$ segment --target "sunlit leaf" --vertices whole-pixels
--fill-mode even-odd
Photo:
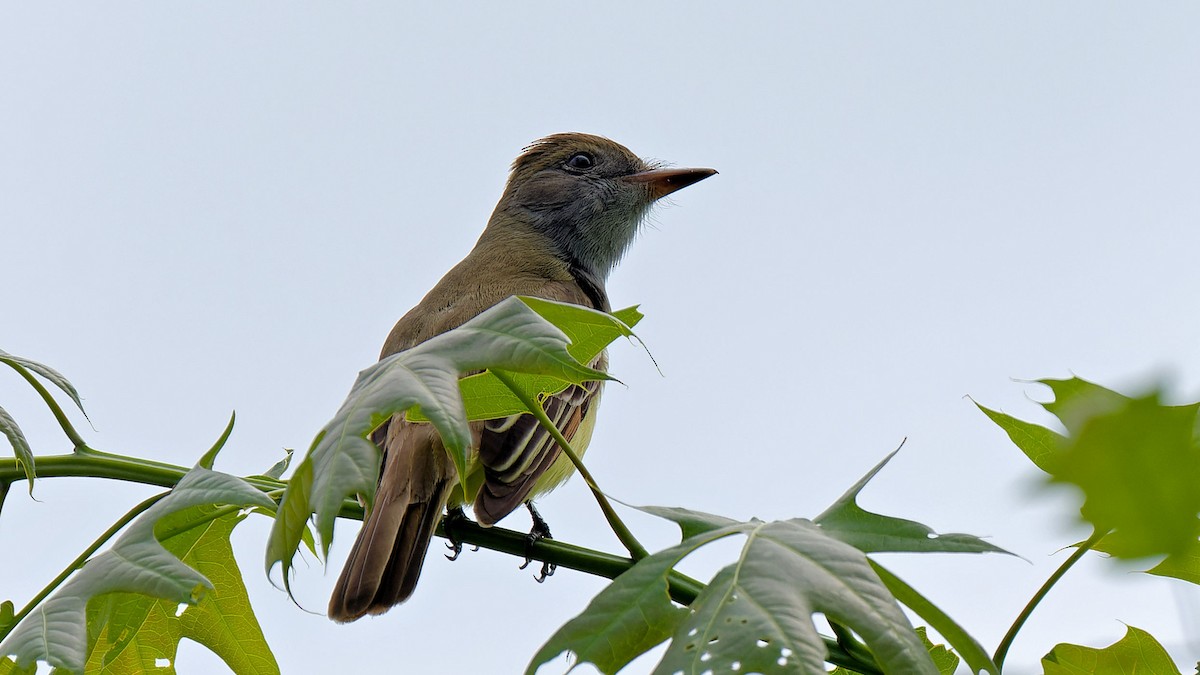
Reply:
[[[606,314],[571,305],[527,297],[522,300],[544,318],[562,330],[569,340],[568,353],[581,364],[591,363],[606,347],[619,337],[629,337],[634,334],[629,330],[644,317],[635,306]],[[525,411],[525,406],[517,396],[489,370],[459,379],[459,383],[468,420],[496,419]],[[531,374],[515,374],[512,379],[516,385],[531,395],[558,393],[571,384],[567,381],[555,376]],[[430,421],[418,407],[407,416],[411,421]]]
[[[88,603],[89,656],[85,672],[118,674],[137,672],[167,672],[156,667],[156,663],[169,663],[174,671],[178,643],[185,637],[213,650],[236,673],[250,675],[279,673],[279,668],[267,644],[252,609],[229,540],[234,527],[246,517],[236,512],[205,505],[170,514],[159,520],[156,530],[164,547],[207,578],[214,586],[196,605],[180,609],[178,603],[134,593],[111,593],[100,596]]]
[[[1045,675],[1107,675],[1119,673],[1144,673],[1148,675],[1181,675],[1179,671],[1164,648],[1149,633],[1129,625],[1125,636],[1117,642],[1103,649],[1098,649],[1064,643],[1056,645],[1042,660]]]
[[[979,409],[1006,432],[1010,439],[1040,469],[1049,473],[1051,460],[1061,449],[1066,440],[1061,434],[1042,426],[1021,420],[1001,412],[995,411],[976,403]]]
[[[1156,565],[1147,571],[1147,573],[1166,577],[1171,577],[1187,581],[1196,584],[1200,584],[1200,540],[1191,543],[1181,551],[1169,555]]]
[[[37,666],[36,662],[32,664],[27,668],[21,668],[17,666],[16,662],[9,658],[5,657],[0,657],[0,675],[34,675],[37,670]]]
[[[104,594],[124,592],[151,595],[177,605],[181,603],[195,604],[214,586],[211,581],[167,550],[156,538],[156,524],[163,518],[201,505],[224,504],[239,506],[273,506],[271,500],[241,479],[198,467],[186,474],[172,492],[133,521],[108,551],[91,559],[34,612],[26,616],[0,644],[0,655],[14,656],[19,666],[26,669],[37,660],[78,673],[83,671],[89,656],[87,609],[89,601]]]

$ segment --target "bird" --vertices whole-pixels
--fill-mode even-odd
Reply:
[[[632,243],[651,206],[662,197],[716,174],[709,168],[667,168],[641,159],[615,140],[583,133],[558,133],[533,142],[513,161],[503,193],[475,247],[396,323],[382,347],[381,360],[459,326],[510,296],[525,295],[579,305],[610,313],[606,279]],[[445,510],[458,511],[469,503],[479,525],[489,527],[526,503],[537,527],[542,521],[529,500],[561,485],[575,470],[556,442],[530,413],[472,423],[473,450],[468,472],[484,474],[477,494],[465,496],[455,468],[432,425],[408,421],[400,412],[371,434],[383,454],[376,494],[333,591],[328,609],[329,618],[341,623],[384,612],[409,598],[417,585],[429,544]],[[547,397],[542,406],[574,450],[582,455],[592,435],[602,383],[590,382]],[[608,357],[602,353],[590,366],[606,371]]]

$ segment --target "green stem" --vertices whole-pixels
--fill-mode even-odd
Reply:
[[[829,624],[836,637],[836,643],[848,654],[866,663],[874,663],[874,657],[867,646],[860,642],[849,628],[835,621],[830,620]]]
[[[526,533],[493,527],[484,528],[468,521],[454,525],[455,540],[480,546],[522,558],[529,554],[536,560],[613,580],[636,563],[632,559],[591,550],[554,540],[541,540],[529,548]],[[185,467],[91,450],[86,454],[55,455],[37,457],[37,478],[70,477],[93,477],[114,479],[171,488],[187,473]],[[111,527],[17,614],[7,628],[11,630],[101,546],[132,519],[164,495],[160,494],[141,503]],[[856,658],[832,639],[824,638],[829,662],[860,673],[878,675],[880,671],[875,665]],[[682,605],[691,604],[705,587],[702,583],[673,570],[668,577],[670,597]],[[24,479],[23,471],[14,459],[0,459],[0,485]],[[264,477],[250,477],[245,479],[264,492],[277,496],[287,483]],[[362,520],[362,506],[352,500],[346,500],[338,516]],[[439,524],[438,536],[446,537]]]
[[[600,489],[592,476],[561,432],[549,418],[540,404],[513,381],[509,373],[498,370],[492,370],[493,375],[518,397],[527,408],[538,420],[541,425],[555,439],[561,450],[569,459],[590,488],[610,526],[618,538],[635,561],[648,556],[648,552],[638,541],[617,514],[607,498]]]
[[[170,492],[163,492],[147,499],[135,506],[105,531],[57,576],[25,605],[14,617],[8,628],[12,629],[47,597],[53,592],[73,573],[78,569],[103,545],[130,522],[154,504],[166,496]]]
[[[1078,546],[1076,550],[1046,581],[1025,606],[999,644],[992,660],[998,668],[1002,670],[1004,661],[1011,646],[1017,634],[1037,606],[1062,576],[1075,564],[1101,539],[1111,530],[1096,530],[1088,540]]]
[[[90,449],[84,454],[73,454],[38,456],[35,462],[36,478],[64,477],[99,477],[171,488],[187,473],[188,469],[172,464],[102,452]],[[14,459],[0,459],[0,482],[8,480],[16,481],[24,478],[23,470]],[[257,476],[244,479],[264,492],[286,488],[286,483],[266,477]]]
[[[48,390],[29,370],[17,363],[4,361],[20,374],[37,392],[49,408],[62,429],[77,451],[87,450],[87,444],[73,426],[63,410]]]

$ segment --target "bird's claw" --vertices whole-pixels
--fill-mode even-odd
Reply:
[[[533,523],[530,531],[527,535],[525,547],[526,555],[525,560],[519,569],[526,569],[533,561],[533,546],[538,542],[544,539],[552,539],[551,532],[546,522],[530,501],[526,505],[530,513]],[[543,583],[546,579],[554,574],[557,568],[556,564],[544,560],[542,566],[535,578],[538,583]]]
[[[446,546],[454,553],[445,555],[448,560],[453,561],[457,560],[463,549],[463,543],[454,537],[453,531],[456,524],[468,520],[461,507],[457,507],[449,509],[443,521],[443,530],[448,540]],[[477,551],[480,546],[474,545],[472,550]]]

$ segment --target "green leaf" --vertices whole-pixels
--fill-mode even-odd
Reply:
[[[999,669],[993,662],[987,651],[965,630],[939,608],[908,584],[872,559],[870,564],[883,583],[898,601],[911,609],[947,640],[969,665],[972,673],[986,672],[999,675]],[[939,662],[935,655],[934,660]]]
[[[896,601],[871,568],[862,552],[825,534],[817,525],[802,519],[764,523],[745,523],[740,529],[748,538],[737,562],[721,569],[691,605],[691,616],[677,630],[655,674],[717,672],[741,671],[767,673],[823,673],[827,649],[810,618],[818,611],[861,636],[884,672],[937,673],[935,666]]]
[[[1104,675],[1112,673],[1144,673],[1148,675],[1181,675],[1179,671],[1164,648],[1149,633],[1128,625],[1126,635],[1119,641],[1103,649],[1098,649],[1064,643],[1056,645],[1042,660],[1045,675],[1081,675],[1085,674]]]
[[[1134,558],[1163,554],[1170,557],[1162,571],[1187,576],[1189,567],[1187,552],[1195,550],[1200,533],[1200,491],[1194,490],[1200,479],[1200,404],[1177,406],[1162,405],[1158,392],[1134,399],[1078,378],[1039,380],[1053,391],[1055,400],[1040,405],[1060,419],[1069,432],[1067,436],[979,407],[1009,433],[1010,437],[1038,466],[1050,474],[1052,482],[1076,484],[1083,492],[1082,518],[1100,532],[1110,532],[1103,540],[1103,550],[1117,557]]]
[[[164,660],[174,669],[178,643],[184,637],[207,647],[223,659],[230,669],[239,674],[271,674],[280,672],[252,610],[229,540],[234,527],[246,517],[237,512],[206,505],[195,507],[163,517],[156,526],[163,546],[211,581],[214,588],[196,604],[180,613],[177,603],[133,593],[111,593],[95,598],[88,604],[89,656],[85,672],[109,673],[158,672],[155,661]]]
[[[897,450],[887,456],[827,509],[813,520],[828,534],[865,552],[990,552],[1009,553],[972,535],[962,534],[938,534],[931,529],[917,522],[882,515],[863,510],[855,500],[865,486],[896,454]]]
[[[959,658],[951,651],[944,646],[935,644],[928,638],[926,626],[918,626],[915,631],[925,647],[940,675],[953,675],[959,663]],[[859,675],[854,672],[839,666],[830,671],[830,675]]]
[[[1066,442],[1065,437],[1050,429],[1031,423],[1020,420],[1004,413],[992,410],[976,403],[979,409],[1006,432],[1009,437],[1039,469],[1049,473],[1052,459]]]
[[[1118,407],[1077,422],[1078,430],[1054,463],[1053,480],[1078,485],[1086,497],[1080,514],[1100,531],[1114,530],[1106,539],[1105,550],[1115,556],[1133,558],[1157,554],[1179,554],[1194,544],[1200,536],[1200,491],[1195,489],[1200,482],[1200,450],[1192,441],[1200,403],[1183,406],[1161,406],[1156,393],[1144,398],[1124,399]]]
[[[599,354],[617,338],[634,336],[630,329],[644,317],[633,307],[607,314],[582,307],[528,297],[521,298],[533,310],[560,329],[570,341],[566,351],[581,364],[592,363]],[[468,419],[473,421],[499,418],[527,411],[519,397],[488,370],[460,379],[459,383]],[[559,377],[543,375],[517,374],[512,379],[520,388],[531,395],[559,393],[571,383]],[[411,421],[430,421],[419,408],[407,415]]]
[[[685,532],[696,532],[677,545],[643,559],[601,592],[587,609],[561,629],[537,654],[527,670],[529,674],[564,651],[572,651],[580,662],[591,662],[603,673],[613,673],[664,638],[668,624],[675,624],[672,640],[655,673],[745,672],[772,673],[823,673],[827,649],[811,618],[817,611],[860,634],[885,671],[917,674],[938,672],[905,615],[873,570],[862,552],[825,534],[819,527],[806,520],[733,522],[719,527],[723,519],[685,509],[652,507],[643,509],[677,522]],[[673,611],[667,592],[667,574],[680,560],[704,545],[732,535],[744,535],[747,540],[736,562],[721,569],[689,608]]]
[[[1127,403],[1130,399],[1123,395],[1080,378],[1069,379],[1041,379],[1036,382],[1048,386],[1055,396],[1052,401],[1039,404],[1061,421],[1071,435],[1077,434],[1089,418],[1118,409]]]
[[[1196,584],[1200,584],[1200,541],[1193,541],[1187,547],[1180,551],[1167,556],[1158,564],[1145,572],[1155,575],[1180,579]]]
[[[12,600],[6,600],[0,604],[0,636],[6,635],[15,617],[15,609]]]
[[[37,668],[36,663],[32,664],[27,668],[23,669],[18,667],[15,661],[6,657],[0,657],[0,675],[35,675]]]
[[[740,521],[712,514],[676,507],[644,506],[630,506],[636,509],[655,516],[675,522],[681,529],[681,540],[686,540],[697,535],[735,525],[741,525]]]
[[[31,495],[33,489],[35,473],[35,459],[30,446],[27,440],[14,419],[7,411],[0,407],[0,430],[8,439],[14,450],[15,457],[23,469],[28,481]]]
[[[959,657],[943,645],[934,644],[929,638],[927,632],[927,628],[923,626],[916,627],[916,632],[926,648],[940,675],[953,675],[960,661]]]
[[[218,454],[224,446],[231,434],[236,421],[236,412],[233,412],[227,425],[219,437],[205,454],[200,459],[197,464],[202,467],[208,469],[212,469]]]
[[[617,673],[633,659],[667,639],[689,614],[688,610],[673,604],[668,595],[668,574],[681,559],[703,543],[736,533],[735,529],[680,544],[642,559],[598,594],[583,612],[561,627],[536,654],[526,670],[526,675],[533,675],[539,667],[566,651],[573,653],[579,663],[591,663],[604,674]]]
[[[67,394],[79,409],[86,416],[86,412],[83,407],[81,400],[77,391],[67,378],[53,368],[27,358],[16,356],[0,350],[0,362],[5,363],[15,368],[23,367],[41,376]]]
[[[289,466],[294,454],[294,450],[290,448],[285,448],[285,456],[269,468],[262,476],[275,479],[280,479]]]
[[[167,516],[205,504],[227,504],[235,506],[273,506],[271,500],[241,479],[198,467],[187,473],[169,495],[148,509],[114,542],[112,549],[91,559],[34,612],[26,616],[0,644],[0,656],[15,655],[18,667],[27,668],[36,661],[45,661],[53,667],[82,673],[89,657],[87,607],[91,599],[110,593],[140,593],[164,599],[175,605],[182,603],[197,604],[207,590],[215,588],[213,582],[168,551],[155,537],[156,523]]]
[[[314,515],[323,556],[327,554],[332,541],[334,521],[346,498],[357,494],[370,503],[377,483],[380,460],[379,450],[366,436],[395,414],[419,409],[436,428],[461,477],[467,475],[472,439],[466,409],[459,390],[459,374],[491,367],[505,371],[546,376],[567,383],[612,379],[604,373],[582,365],[570,354],[568,334],[540,316],[543,311],[559,319],[569,317],[567,328],[585,336],[615,321],[610,315],[576,306],[536,299],[510,297],[459,327],[385,359],[361,372],[339,413],[319,433],[286,489],[268,545],[266,568],[268,572],[278,563],[283,567],[284,587],[288,586],[292,561],[310,514]]]

